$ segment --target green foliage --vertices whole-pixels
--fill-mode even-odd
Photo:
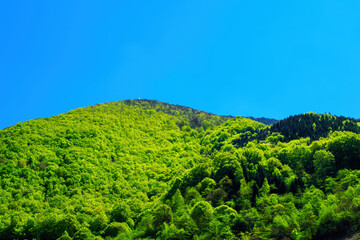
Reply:
[[[360,226],[360,147],[359,123],[352,119],[311,113],[291,117],[268,127],[251,119],[222,117],[188,108],[149,100],[131,100],[93,106],[76,110],[50,118],[31,120],[0,131],[0,239],[193,239],[325,239],[356,231]]]
[[[117,222],[112,222],[105,228],[104,233],[103,235],[106,236],[114,237],[118,235],[120,233],[129,233],[131,231],[128,225],[127,224],[122,222],[123,223]]]
[[[157,229],[164,223],[171,223],[173,219],[173,215],[172,211],[170,207],[164,204],[162,205],[161,205],[154,211],[153,216],[153,220],[152,225]]]
[[[233,224],[234,220],[238,214],[237,215],[237,211],[230,207],[226,205],[222,205],[217,207],[214,209],[214,214],[215,218],[224,223],[227,225],[229,225]]]
[[[75,233],[74,237],[71,239],[76,240],[95,240],[95,237],[88,228],[82,228],[82,229]]]
[[[16,238],[16,232],[21,231],[21,235],[27,238],[55,239],[61,237],[65,229],[71,238],[82,227],[89,228],[95,235],[99,235],[110,221],[126,222],[134,228],[139,214],[143,211],[146,204],[162,196],[168,189],[168,182],[175,176],[182,176],[184,172],[189,171],[200,157],[199,151],[200,147],[198,134],[205,125],[197,126],[195,116],[206,123],[206,128],[210,129],[225,121],[225,118],[186,108],[179,108],[160,103],[146,107],[147,102],[132,104],[125,102],[115,102],[75,110],[55,117],[28,121],[0,131],[0,181],[1,201],[0,214],[3,224],[0,230],[0,235]],[[194,127],[197,131],[183,132],[176,123],[183,121],[186,125]],[[20,213],[28,214],[23,221],[10,221],[12,215]],[[63,216],[69,216],[66,220]]]
[[[183,192],[186,188],[193,187],[194,187],[199,183],[205,178],[210,177],[212,173],[212,170],[211,165],[210,167],[208,163],[204,163],[197,165],[189,172],[185,175],[181,185],[180,188]]]
[[[286,142],[296,139],[309,137],[313,140],[317,140],[321,137],[327,137],[328,134],[333,131],[350,131],[356,133],[360,133],[360,129],[355,119],[347,118],[341,116],[339,117],[328,114],[324,114],[320,115],[315,113],[300,114],[302,115],[291,116],[284,120],[279,121],[273,124],[270,128],[270,132],[278,132],[282,134]]]
[[[330,136],[330,140],[328,143],[328,149],[335,157],[337,169],[347,168],[350,169],[360,169],[360,135],[358,134],[346,132],[336,132]]]
[[[214,178],[217,182],[224,178],[226,176],[234,182],[238,186],[240,182],[240,180],[244,177],[243,174],[243,170],[240,163],[239,159],[233,154],[231,154],[227,152],[223,153],[220,153],[216,155],[214,159],[215,173]]]
[[[209,224],[213,218],[213,210],[211,204],[206,201],[199,201],[194,207],[191,212],[191,216],[192,218],[200,229],[204,231],[209,227]]]
[[[185,210],[184,209],[185,205],[185,201],[179,189],[178,189],[174,195],[172,199],[172,205],[171,205],[174,212],[179,211]]]
[[[66,230],[63,235],[59,238],[56,240],[72,240],[72,239],[67,232]]]
[[[184,229],[179,229],[173,224],[172,224],[169,226],[168,224],[164,223],[163,228],[158,233],[158,239],[171,240],[179,240],[186,239],[187,237]]]
[[[270,185],[268,184],[268,180],[265,178],[262,186],[260,190],[259,189],[259,194],[261,197],[265,197],[269,194],[270,190]]]
[[[178,105],[174,105],[157,101],[151,100],[142,99],[140,100],[127,100],[123,102],[130,106],[135,106],[140,107],[147,110],[155,110],[158,112],[165,113],[174,116],[178,118],[177,124],[181,130],[183,126],[188,126],[192,128],[200,130],[201,129],[206,130],[214,127],[215,126],[219,125],[224,122],[231,117],[225,116],[218,116],[213,114],[182,106]]]
[[[104,214],[97,214],[89,223],[89,229],[93,232],[98,233],[106,227],[108,223],[108,217]]]
[[[131,210],[129,206],[125,203],[121,203],[117,205],[116,205],[112,211],[111,214],[111,221],[120,222],[126,222],[131,216]]]
[[[197,185],[197,189],[199,193],[203,196],[206,196],[215,190],[216,185],[216,181],[215,180],[208,177],[206,177]]]
[[[207,145],[211,144],[212,145],[208,152],[204,152],[207,154],[211,153],[222,148],[226,148],[230,143],[237,147],[241,147],[246,145],[249,141],[256,138],[259,132],[263,129],[265,129],[265,125],[261,123],[246,118],[238,117],[233,119],[229,119],[223,124],[218,128],[216,128],[210,132],[209,130],[204,137],[201,142],[203,145]]]
[[[314,164],[315,168],[314,177],[319,185],[322,185],[322,180],[323,182],[325,178],[332,176],[335,171],[335,158],[333,154],[325,150],[320,150],[315,152],[313,157],[314,159]]]

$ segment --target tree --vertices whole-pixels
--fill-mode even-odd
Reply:
[[[120,233],[129,233],[131,231],[129,227],[126,223],[112,222],[105,228],[104,232],[104,236],[108,236],[113,237],[117,236]]]
[[[330,136],[330,140],[328,144],[328,150],[335,156],[336,164],[337,169],[345,168],[352,169],[360,169],[360,135],[358,134],[347,132],[335,132]]]
[[[80,229],[79,231],[75,233],[74,237],[71,239],[76,240],[95,240],[95,236],[93,235],[89,229],[84,227],[85,228]]]
[[[180,191],[178,188],[172,199],[172,208],[174,211],[175,212],[180,211],[184,209],[185,203],[183,196],[182,196]]]
[[[314,158],[314,166],[315,170],[314,174],[315,182],[319,185],[323,183],[325,179],[325,178],[329,177],[333,175],[335,171],[335,159],[334,155],[330,152],[325,150],[319,150],[317,151],[316,151],[313,158]]]
[[[214,162],[215,169],[215,173],[214,180],[218,182],[226,176],[228,176],[228,178],[232,179],[237,186],[239,186],[240,181],[243,177],[243,170],[240,163],[238,158],[233,154],[226,152],[224,153],[220,153],[215,157]]]
[[[153,216],[153,220],[152,224],[157,230],[164,222],[168,223],[171,223],[173,219],[173,216],[171,208],[167,205],[166,204],[162,204],[154,211]]]
[[[291,236],[291,229],[287,220],[283,217],[279,215],[278,215],[273,219],[271,236],[276,238],[277,239],[283,239]]]
[[[90,225],[89,227],[92,231],[97,232],[101,231],[102,230],[106,227],[108,223],[108,219],[106,215],[104,214],[99,214],[88,224]]]
[[[112,221],[121,222],[126,222],[131,215],[131,210],[129,206],[125,203],[121,203],[117,205],[116,205],[112,211],[111,214],[111,219]]]
[[[72,239],[67,232],[66,230],[61,237],[56,240],[72,240]]]
[[[259,191],[259,195],[262,197],[263,197],[267,196],[270,192],[270,185],[268,183],[267,178],[265,178],[262,186]]]
[[[213,192],[216,186],[216,181],[208,177],[206,177],[197,185],[197,189],[202,196],[206,196],[210,193]]]
[[[74,236],[75,233],[79,230],[80,230],[80,225],[76,218],[72,215],[67,215],[58,221],[56,225],[58,230],[58,231],[62,232],[67,231],[67,234],[68,232],[70,236]]]
[[[231,224],[238,214],[237,213],[234,209],[226,205],[222,205],[217,207],[214,209],[214,216],[220,221],[228,225]]]
[[[241,181],[240,188],[238,193],[239,197],[237,200],[238,207],[241,209],[247,209],[251,208],[251,201],[253,194],[253,187],[254,183],[253,181],[248,183],[246,183],[245,179],[242,179]]]
[[[213,218],[213,211],[212,207],[209,202],[205,201],[201,201],[197,203],[192,210],[191,215],[191,216],[195,222],[201,230],[205,230],[209,225],[209,224]]]

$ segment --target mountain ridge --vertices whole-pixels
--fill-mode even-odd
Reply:
[[[99,103],[91,105],[84,107],[75,108],[66,112],[57,114],[49,117],[59,116],[57,115],[65,114],[72,111],[79,109],[107,104],[121,102],[123,102],[130,105],[137,102],[139,103],[144,102],[155,104],[161,104],[169,106],[173,106],[175,108],[183,109],[187,109],[187,111],[191,111],[197,113],[203,113],[207,115],[210,115],[222,117],[227,119],[231,118],[235,118],[235,116],[229,115],[220,115],[213,113],[201,110],[196,109],[191,107],[183,106],[183,105],[167,103],[162,101],[150,99],[125,99],[127,100],[111,101],[103,103]],[[264,117],[243,116],[239,115],[239,116],[253,120],[264,124],[269,126],[280,121],[285,119],[283,119],[279,120],[274,118]],[[352,119],[360,123],[360,119],[356,119],[352,117],[348,117],[340,116],[348,119]],[[313,113],[312,112],[308,112],[306,113],[301,113],[294,115],[290,115],[289,117],[305,114],[309,113]],[[46,118],[50,118],[48,117],[39,117],[41,118],[36,118],[24,121],[24,122],[32,120],[37,119]],[[11,127],[15,125],[23,122],[18,122],[16,124],[2,128],[5,129]],[[162,110],[158,110],[156,111],[160,111]],[[172,114],[171,112],[168,114]],[[317,114],[319,113],[314,112]],[[332,115],[335,116],[337,115]]]

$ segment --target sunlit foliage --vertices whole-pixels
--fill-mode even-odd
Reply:
[[[222,117],[188,108],[149,100],[131,100],[104,104],[78,109],[51,118],[37,119],[18,124],[0,131],[0,239],[314,239],[324,239],[353,232],[360,228],[360,146],[359,123],[352,119],[311,113],[292,117],[268,127],[260,123],[241,117]]]

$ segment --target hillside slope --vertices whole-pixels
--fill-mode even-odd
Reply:
[[[59,231],[50,233],[47,225],[78,217],[78,224],[70,233],[71,237],[80,226],[90,224],[89,228],[97,233],[98,226],[94,226],[100,218],[104,225],[116,218],[111,212],[115,206],[123,201],[128,202],[134,215],[141,212],[146,204],[159,197],[168,188],[167,183],[173,177],[192,167],[200,158],[199,132],[224,122],[226,118],[186,108],[181,108],[158,102],[138,101],[126,101],[103,104],[78,109],[53,117],[28,121],[0,131],[0,180],[1,192],[0,239],[32,238],[37,236],[41,239],[55,239],[63,234],[65,226],[59,226]],[[28,226],[32,222],[37,226]],[[168,114],[164,112],[169,112],[177,114]]]
[[[203,154],[209,156],[184,176],[174,181],[171,188],[163,199],[163,203],[171,207],[173,218],[166,224],[173,224],[166,231],[149,222],[154,228],[140,236],[153,238],[174,235],[181,239],[191,239],[195,235],[202,239],[328,239],[354,233],[360,226],[359,202],[360,198],[360,135],[352,132],[344,131],[337,131],[319,140],[313,140],[309,137],[283,142],[284,136],[278,133],[269,135],[263,141],[253,140],[240,147],[237,140],[249,138],[254,139],[267,127],[249,122],[245,125],[242,118],[235,118],[226,122],[205,134],[201,141]],[[184,224],[185,218],[188,224]]]

